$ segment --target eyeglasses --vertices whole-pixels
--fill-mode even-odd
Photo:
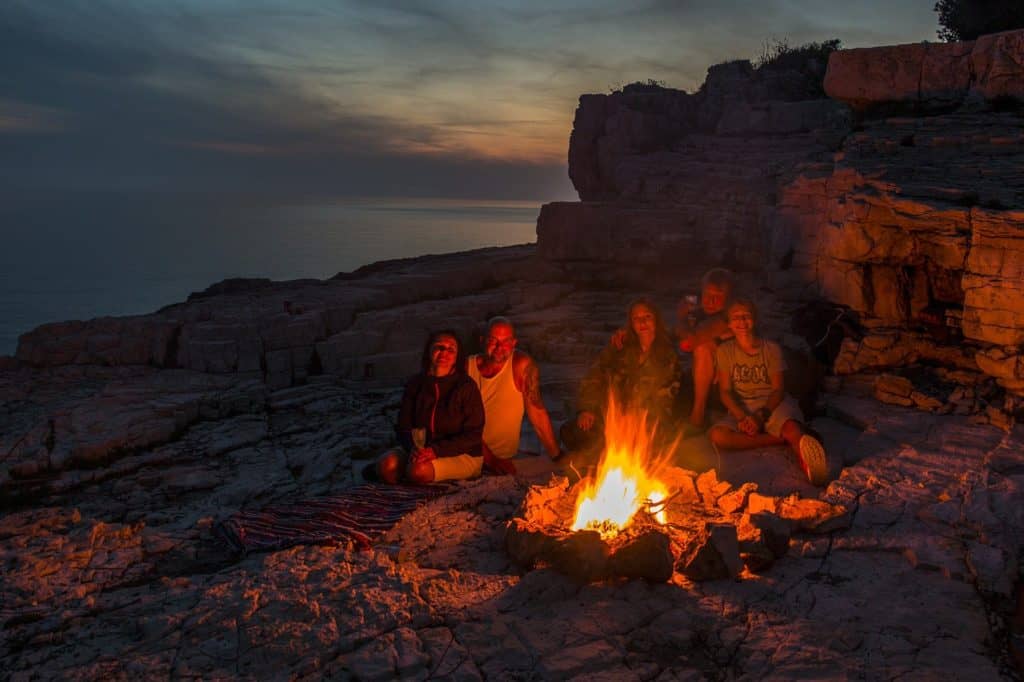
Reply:
[[[452,345],[442,344],[434,344],[431,348],[432,352],[439,353],[443,352],[447,353],[456,354],[458,350],[456,346]]]

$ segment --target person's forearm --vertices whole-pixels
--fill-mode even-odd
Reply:
[[[733,395],[732,391],[724,388],[720,391],[720,398],[723,405],[731,416],[738,421],[739,421],[749,414],[740,401]]]
[[[534,430],[548,454],[552,458],[557,457],[560,451],[557,439],[549,416],[546,408],[537,407],[532,405],[527,407],[527,416]]]

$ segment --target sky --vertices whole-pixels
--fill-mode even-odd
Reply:
[[[632,81],[652,79],[692,92],[699,87],[710,64],[759,55],[768,41],[785,40],[791,45],[839,38],[845,48],[937,40],[934,0],[701,0],[464,2],[397,0],[2,0],[0,10],[0,184],[9,190],[124,190],[248,192],[350,196],[412,196],[550,200],[575,198],[566,171],[568,140],[579,94],[608,92]]]

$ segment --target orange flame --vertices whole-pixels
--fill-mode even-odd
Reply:
[[[614,536],[627,526],[641,506],[654,504],[665,499],[668,494],[667,488],[657,477],[657,472],[666,464],[665,457],[654,452],[653,440],[655,429],[646,426],[646,412],[632,413],[619,410],[610,398],[605,423],[605,450],[599,463],[594,482],[588,483],[578,497],[572,530],[591,529],[599,531],[603,537]],[[663,508],[653,516],[660,524],[667,522]]]

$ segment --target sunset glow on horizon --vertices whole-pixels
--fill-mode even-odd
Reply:
[[[0,143],[9,162],[0,166],[3,177],[25,186],[66,185],[145,174],[169,185],[208,182],[224,174],[260,176],[260,182],[315,183],[327,176],[356,193],[396,192],[426,172],[458,185],[460,172],[480,179],[490,168],[519,166],[524,179],[542,173],[544,182],[530,182],[516,193],[540,193],[560,176],[559,196],[569,191],[565,171],[569,135],[578,96],[650,79],[691,92],[700,86],[709,65],[732,59],[757,57],[767,41],[784,39],[793,45],[839,37],[846,47],[935,39],[936,21],[932,0],[898,3],[795,0],[753,3],[733,1],[649,2],[627,9],[615,2],[529,3],[479,2],[306,2],[297,8],[277,0],[257,2],[181,0],[173,3],[108,0],[104,3],[15,1],[0,8],[0,51],[15,68],[0,76]],[[495,197],[509,184],[504,175],[492,182]]]

